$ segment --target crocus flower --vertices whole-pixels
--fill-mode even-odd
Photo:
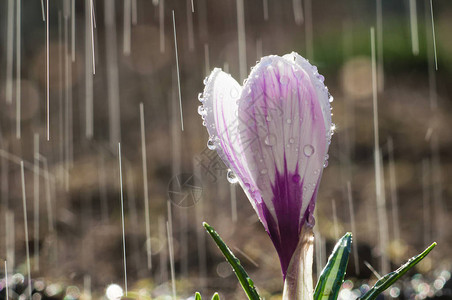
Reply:
[[[216,150],[229,169],[227,177],[230,182],[239,182],[271,239],[278,253],[285,284],[285,297],[291,299],[312,298],[312,245],[313,237],[311,229],[314,224],[313,214],[317,192],[323,169],[327,162],[327,153],[332,134],[331,111],[330,103],[332,99],[323,83],[324,79],[308,61],[296,53],[292,53],[282,56],[267,56],[262,58],[252,70],[243,87],[228,74],[217,68],[206,79],[204,92],[198,97],[202,103],[198,110],[209,133],[208,148]]]

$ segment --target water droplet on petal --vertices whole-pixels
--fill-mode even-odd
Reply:
[[[198,100],[201,102],[205,101],[204,100],[203,93],[199,93],[198,96]]]
[[[231,183],[237,183],[238,181],[238,179],[235,174],[231,169],[228,169],[227,174],[227,180]]]
[[[267,115],[266,118],[266,120],[270,122],[272,119],[270,115]]]
[[[286,121],[289,125],[290,123],[291,125],[292,121],[291,119],[287,119]]]
[[[315,223],[315,219],[313,215],[311,214],[310,213],[307,219],[307,225],[312,228],[313,226],[314,228]]]
[[[231,98],[235,99],[237,98],[239,94],[238,90],[234,87],[235,88],[231,89],[230,94]]]
[[[207,142],[207,145],[208,149],[213,150],[217,149],[216,148],[216,144],[214,139],[213,138],[209,138]]]
[[[203,80],[204,85],[207,85],[209,78],[209,76],[205,77],[204,82]]]
[[[330,128],[331,130],[331,136],[333,134],[336,129],[336,125],[333,123]]]
[[[294,183],[298,183],[301,179],[301,176],[298,174],[296,174],[292,176],[292,180]]]
[[[289,81],[289,78],[286,76],[284,75],[280,77],[280,80],[279,80],[282,85],[287,85]]]
[[[199,105],[201,106],[198,106],[198,114],[202,116],[203,116],[207,113],[203,105]]]
[[[325,156],[325,160],[323,166],[325,169],[328,165],[328,160],[329,156],[327,153]]]
[[[263,169],[259,172],[264,175],[265,173],[266,175],[268,171],[267,170],[267,169]]]
[[[312,69],[314,74],[318,74],[318,68],[314,65],[313,64]]]
[[[310,157],[313,153],[314,155],[315,150],[313,146],[309,144],[304,146],[303,151],[305,155],[305,156]]]
[[[266,145],[271,146],[272,146],[276,144],[276,136],[272,134],[270,134],[266,136],[264,141]]]
[[[205,128],[206,125],[206,121],[203,121],[202,124]]]
[[[334,98],[328,91],[328,98],[330,103],[333,102]]]
[[[292,144],[296,141],[295,140],[294,138],[290,138],[289,141],[290,144]]]

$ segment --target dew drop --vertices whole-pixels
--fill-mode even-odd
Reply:
[[[233,99],[237,98],[239,93],[237,89],[235,88],[233,88],[232,90],[231,88],[230,95]]]
[[[266,118],[266,119],[269,123],[272,119],[270,115],[267,115]]]
[[[328,165],[328,163],[329,155],[327,154],[326,153],[324,162],[323,166],[325,169]]]
[[[295,77],[300,81],[302,80],[304,76],[303,77],[303,72],[302,72],[298,70],[295,71],[295,69],[293,69]]]
[[[318,74],[318,68],[314,65],[313,64],[312,69],[314,74]]]
[[[280,77],[280,80],[279,80],[282,85],[287,85],[289,81],[289,78],[286,76],[284,75]]]
[[[289,125],[290,123],[291,125],[292,121],[291,119],[287,119],[286,121]]]
[[[206,121],[203,121],[202,124],[205,128],[206,125]]]
[[[307,225],[312,228],[313,226],[314,228],[315,223],[315,219],[313,215],[311,214],[309,214],[307,221]]]
[[[204,82],[203,80],[204,85],[207,85],[209,78],[209,76],[205,77]]]
[[[292,144],[296,141],[295,140],[294,138],[290,138],[289,141],[290,144]]]
[[[270,134],[266,136],[264,141],[266,145],[271,146],[275,145],[276,143],[276,139],[275,135],[271,134]]]
[[[267,172],[267,169],[262,169],[260,172],[260,174],[264,175],[267,174],[268,170]]]
[[[305,156],[310,157],[313,153],[314,155],[315,150],[313,146],[309,144],[304,146],[303,151],[305,155]]]
[[[207,142],[207,145],[208,149],[213,150],[217,149],[216,148],[216,144],[213,138],[209,138]]]
[[[198,114],[202,116],[203,116],[207,113],[204,107],[202,106],[204,105],[200,105],[199,107],[198,105]]]
[[[238,179],[235,174],[231,169],[228,169],[227,174],[227,180],[231,183],[237,183],[238,181]]]
[[[333,102],[334,98],[328,91],[328,99],[330,103]]]
[[[292,176],[292,180],[294,183],[298,183],[301,179],[301,176],[298,174],[296,174]]]
[[[198,100],[201,102],[205,101],[204,100],[203,93],[199,93],[198,96]]]

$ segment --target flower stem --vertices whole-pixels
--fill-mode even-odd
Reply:
[[[313,300],[313,295],[312,265],[313,263],[313,248],[314,236],[311,227],[305,226],[302,230],[300,237],[299,243],[291,259],[286,276],[284,281],[283,300]]]

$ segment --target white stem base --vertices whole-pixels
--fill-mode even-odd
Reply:
[[[312,229],[305,226],[302,230],[299,243],[294,253],[290,262],[284,283],[283,300],[313,300],[313,281],[312,276],[313,254],[314,235],[313,234]]]

